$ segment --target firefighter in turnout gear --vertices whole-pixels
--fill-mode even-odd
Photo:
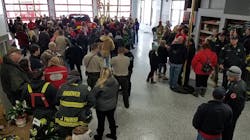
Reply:
[[[80,78],[80,74],[75,70],[74,70],[69,73],[67,81],[59,90],[58,93],[57,101],[60,102],[59,110],[56,114],[55,117],[55,121],[58,126],[57,130],[60,135],[60,136],[65,137],[72,134],[72,131],[75,127],[80,126],[87,126],[90,121],[92,118],[92,114],[90,110],[90,108],[94,105],[94,101],[90,95],[89,97],[89,88],[85,85],[80,84],[81,79]]]

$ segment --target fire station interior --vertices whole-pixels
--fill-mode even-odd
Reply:
[[[123,97],[119,93],[117,106],[114,114],[117,127],[117,140],[195,140],[197,137],[197,130],[193,127],[192,122],[195,113],[199,105],[213,99],[212,94],[215,87],[210,75],[208,79],[208,85],[206,93],[204,97],[195,97],[191,94],[183,94],[172,91],[169,87],[169,80],[162,80],[155,73],[155,85],[145,81],[150,70],[148,53],[152,48],[153,37],[152,28],[157,27],[160,20],[164,26],[168,21],[172,31],[176,25],[184,24],[192,28],[188,33],[193,37],[196,49],[198,50],[200,44],[207,37],[213,34],[214,29],[220,33],[227,27],[236,27],[244,30],[244,26],[250,19],[250,4],[248,0],[155,0],[1,0],[0,7],[0,58],[6,55],[8,48],[13,42],[18,42],[10,34],[8,23],[9,19],[14,19],[19,16],[24,22],[28,23],[30,19],[36,20],[35,18],[46,15],[53,19],[59,19],[61,15],[80,14],[84,14],[88,15],[92,23],[95,16],[108,15],[113,19],[116,15],[118,19],[125,17],[127,20],[130,16],[133,19],[137,18],[140,24],[138,35],[138,42],[134,44],[134,49],[130,49],[134,57],[134,66],[131,79],[132,87],[129,99],[130,104],[129,108],[125,108],[123,104]],[[24,127],[18,127],[6,118],[8,110],[13,108],[1,86],[4,81],[0,81],[0,140],[9,136],[13,137],[16,136],[22,140],[28,140],[30,136],[30,129],[34,121],[29,117]],[[245,107],[236,124],[234,135],[234,140],[249,140],[250,134],[250,104],[246,100]],[[95,108],[92,108],[93,118],[88,125],[88,129],[92,130],[92,134],[95,135],[98,123],[96,115]],[[195,74],[191,67],[189,84],[195,88]],[[84,65],[81,68],[83,77],[82,84],[87,84]],[[109,125],[106,119],[104,135],[109,133]],[[222,80],[222,73],[219,73],[218,85],[221,86]],[[167,62],[167,68],[166,77],[169,77],[169,72],[170,66]],[[103,136],[104,140],[110,139]],[[9,130],[4,130],[7,126]],[[189,25],[191,21],[192,26]]]

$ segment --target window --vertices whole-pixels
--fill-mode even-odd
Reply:
[[[131,12],[131,0],[109,0],[110,2],[109,14],[111,18],[115,17],[116,15],[119,19],[120,18],[123,16],[126,18],[128,18]],[[103,7],[101,10],[100,8],[100,13],[98,14],[107,15],[107,6],[108,0],[100,0],[101,2],[105,7],[105,13]]]
[[[172,1],[171,12],[171,20],[172,28],[175,28],[173,27],[181,23],[183,19],[184,8],[185,2],[184,0],[177,0],[179,1],[174,0]]]
[[[55,0],[54,3],[55,1],[55,6],[56,16],[57,18],[63,15],[68,16],[70,14],[78,14],[80,13],[89,15],[90,18],[94,17],[93,16],[93,11],[92,0]]]
[[[48,5],[47,0],[5,0],[5,5],[7,18],[9,19],[13,19],[17,17],[17,16],[21,16],[21,17],[24,22],[28,22],[30,18],[34,20],[34,19],[43,15],[49,16],[48,9]]]

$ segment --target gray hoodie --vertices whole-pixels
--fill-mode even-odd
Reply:
[[[97,86],[93,88],[92,93],[93,96],[95,96],[96,102],[96,110],[101,111],[108,111],[116,108],[119,85],[117,81],[114,77],[110,77],[105,83],[103,88],[97,87]]]

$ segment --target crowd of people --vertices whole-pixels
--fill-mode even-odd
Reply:
[[[22,22],[21,18],[17,17],[14,22],[10,20],[9,26],[12,37],[17,39],[20,50],[16,48],[14,42],[3,59],[3,63],[1,69],[1,80],[3,89],[11,103],[15,106],[16,100],[26,100],[28,104],[32,109],[32,115],[38,119],[45,119],[56,123],[59,136],[65,137],[72,134],[72,130],[79,126],[87,126],[92,117],[91,108],[95,106],[98,123],[97,130],[97,134],[94,136],[95,140],[101,140],[104,132],[105,117],[107,117],[109,123],[110,133],[105,136],[116,140],[116,123],[114,118],[114,114],[117,104],[118,92],[122,93],[124,106],[127,110],[130,107],[129,100],[131,92],[131,78],[133,71],[134,56],[130,51],[138,41],[139,22],[131,18],[111,19],[103,16],[99,18],[95,17],[93,21],[96,26],[91,23],[83,21],[80,26],[77,26],[75,19],[69,20],[64,16],[58,20],[54,20],[47,17],[36,19],[34,23],[31,19],[28,24]],[[241,38],[236,29],[232,28],[228,34],[226,31],[219,33],[216,31],[202,43],[197,53],[193,39],[188,38],[189,28],[184,25],[178,25],[171,31],[169,21],[164,27],[161,20],[158,26],[152,29],[154,38],[152,45],[152,49],[149,53],[150,65],[150,72],[147,77],[146,81],[155,84],[155,73],[157,73],[158,79],[169,80],[169,86],[172,91],[184,93],[192,93],[195,97],[202,96],[206,96],[208,78],[212,75],[216,87],[218,86],[218,72],[223,71],[223,82],[221,87],[215,89],[213,93],[214,100],[200,106],[197,111],[194,117],[193,124],[198,131],[198,140],[206,139],[217,140],[232,140],[234,130],[236,122],[244,108],[245,101],[247,94],[247,87],[245,82],[248,73],[247,69],[246,57],[250,51],[250,28],[246,28],[246,36]],[[191,68],[195,71],[195,89],[189,83]],[[82,84],[83,77],[80,66],[85,65],[85,73],[87,77],[87,85]],[[169,71],[169,76],[167,76],[167,66],[168,62],[170,66]],[[38,135],[34,137],[43,137]]]

